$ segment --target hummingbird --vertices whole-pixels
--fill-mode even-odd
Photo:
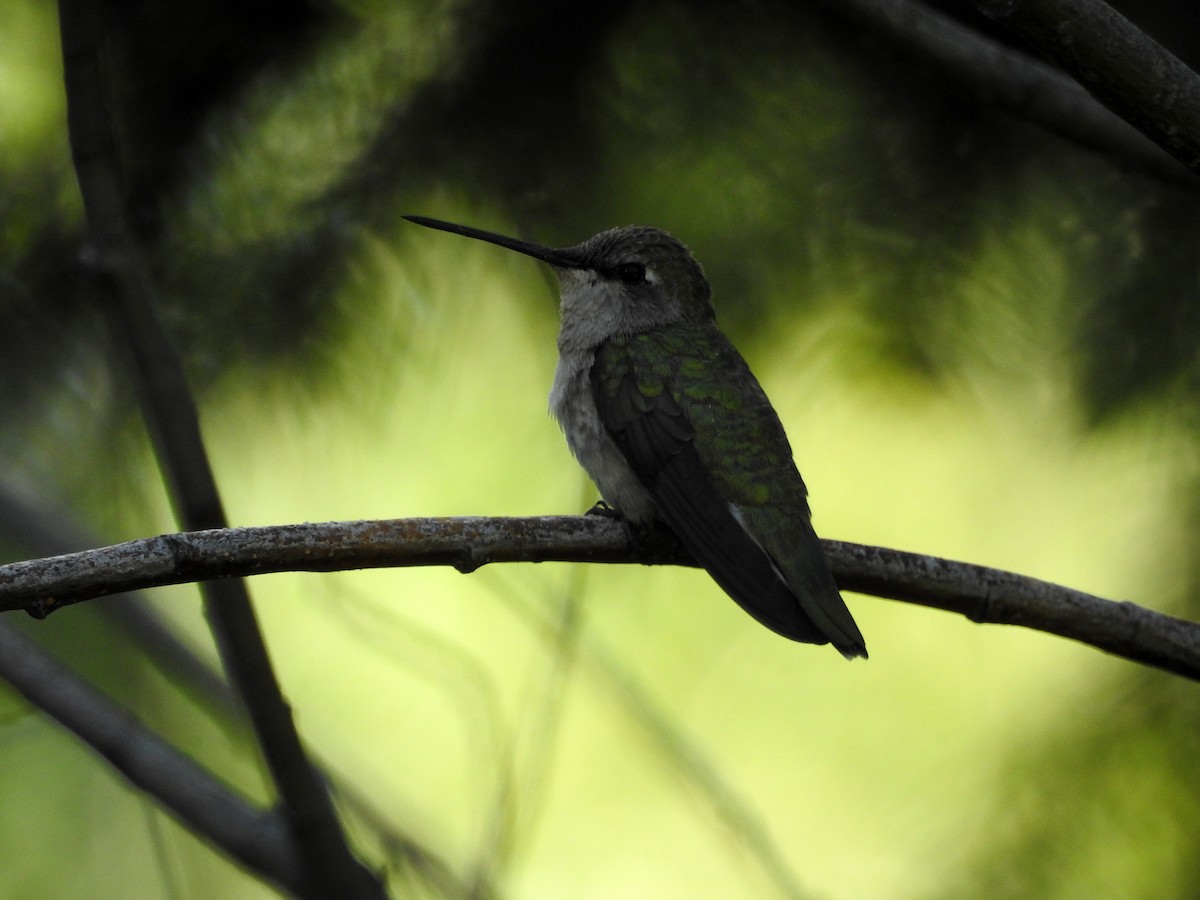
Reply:
[[[557,366],[548,402],[572,452],[598,488],[604,503],[636,528],[664,522],[725,592],[762,625],[793,641],[832,645],[848,659],[868,656],[864,640],[840,594],[812,523],[807,493],[782,424],[747,363],[717,325],[710,284],[686,245],[659,228],[629,225],[604,231],[573,247],[555,249],[467,226],[421,216],[404,216],[416,224],[495,244],[550,264],[557,277],[561,292]]]

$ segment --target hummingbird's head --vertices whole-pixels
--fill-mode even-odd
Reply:
[[[660,229],[643,226],[625,226],[604,231],[571,248],[553,249],[481,230],[423,217],[406,216],[411,222],[493,243],[549,263],[560,280],[563,336],[585,346],[595,346],[614,334],[633,334],[680,323],[713,321],[711,290],[701,267],[684,244]]]
[[[563,315],[582,314],[610,321],[613,326],[609,332],[635,333],[682,322],[711,321],[714,317],[711,301],[711,290],[701,267],[684,244],[660,229],[644,226],[626,226],[601,232],[581,244],[563,251],[576,264],[566,267],[554,266],[562,287]]]

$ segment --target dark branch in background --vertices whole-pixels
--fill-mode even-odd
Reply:
[[[818,0],[828,11],[885,35],[891,45],[920,62],[933,64],[952,80],[956,89],[968,91],[985,103],[1026,120],[1082,146],[1097,150],[1160,176],[1195,185],[1195,179],[1172,156],[1115,113],[1098,103],[1081,85],[1047,63],[1007,47],[914,0]]]
[[[695,565],[671,534],[659,531],[636,540],[625,525],[599,517],[559,516],[555,517],[406,519],[255,527],[166,535],[49,559],[20,562],[0,567],[0,610],[24,609],[40,617],[67,604],[115,592],[161,585],[287,571],[329,571],[378,567],[448,565],[466,573],[488,563],[557,561]],[[827,540],[824,544],[841,588],[960,613],[977,623],[1018,625],[1066,637],[1129,659],[1200,681],[1200,624],[1001,570],[900,551]]]
[[[220,782],[50,656],[32,640],[7,623],[0,623],[0,657],[6,664],[5,678],[21,695],[75,733],[138,788],[161,801],[191,832],[214,844],[247,869],[295,894],[304,894],[305,871],[299,845],[289,831],[287,822],[277,813],[262,813],[237,795],[229,786]]]
[[[157,301],[149,270],[130,226],[113,127],[106,95],[102,29],[97,4],[88,0],[60,0],[60,15],[71,149],[93,243],[91,258],[116,342],[124,346],[142,410],[179,520],[188,528],[222,527],[227,522],[199,430],[198,414],[179,359],[156,314]],[[244,583],[226,580],[204,588],[206,608],[225,666],[248,709],[263,752],[309,870],[305,894],[326,897],[383,896],[382,886],[349,852],[325,784],[306,756],[273,671]]]
[[[988,17],[1009,27],[1041,53],[1059,65],[1104,104],[1193,171],[1200,174],[1200,79],[1189,67],[1101,0],[975,0],[975,5]]]

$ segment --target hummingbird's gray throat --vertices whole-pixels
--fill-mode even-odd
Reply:
[[[573,247],[555,249],[465,226],[417,216],[405,216],[417,224],[496,244],[550,264],[562,289],[558,358],[549,407],[562,427],[570,449],[597,486],[605,502],[635,524],[663,520],[713,578],[746,612],[775,632],[797,641],[832,644],[848,658],[867,655],[865,643],[839,592],[811,522],[806,488],[793,460],[791,447],[776,413],[745,361],[717,326],[709,286],[702,269],[684,244],[660,229],[637,225],[607,230]]]

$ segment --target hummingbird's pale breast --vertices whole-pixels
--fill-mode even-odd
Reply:
[[[647,524],[658,516],[653,501],[604,427],[595,403],[589,374],[594,360],[594,351],[579,349],[560,353],[549,401],[550,410],[563,430],[569,449],[595,484],[605,502],[635,524]]]
[[[614,283],[587,269],[556,269],[561,289],[561,315],[558,342],[559,358],[549,399],[549,408],[562,429],[570,450],[597,487],[604,501],[634,523],[645,524],[657,517],[652,499],[603,425],[596,406],[590,379],[596,349],[628,321],[627,299]]]

